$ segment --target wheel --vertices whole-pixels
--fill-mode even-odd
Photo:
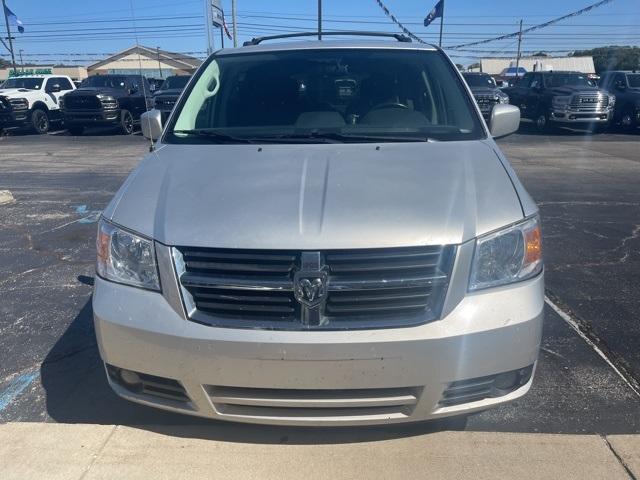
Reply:
[[[550,129],[549,122],[549,118],[547,113],[545,112],[540,112],[536,117],[535,121],[536,129],[541,133],[548,133]]]
[[[623,132],[629,133],[633,131],[636,127],[636,122],[632,111],[626,111],[621,114],[620,120],[620,127]]]
[[[84,127],[80,125],[75,125],[73,126],[68,126],[67,129],[70,134],[76,136],[82,135],[84,130]]]
[[[132,113],[127,110],[122,110],[121,112],[120,129],[121,133],[125,135],[131,135],[134,130],[134,123]]]
[[[31,126],[35,133],[40,134],[45,134],[49,131],[50,125],[48,114],[45,110],[39,108],[35,108],[31,113]]]

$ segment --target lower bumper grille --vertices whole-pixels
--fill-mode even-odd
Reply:
[[[179,382],[175,380],[137,372],[127,371],[111,365],[107,365],[107,374],[112,381],[134,394],[145,395],[170,400],[177,402],[188,402],[189,398],[184,388]],[[135,382],[125,380],[125,374],[133,374],[132,378],[139,380]]]
[[[429,246],[406,248],[354,250],[339,250],[315,252],[240,250],[181,247],[174,249],[174,257],[185,304],[192,320],[207,324],[237,328],[261,328],[284,329],[317,328],[331,329],[358,328],[378,328],[413,325],[439,318],[455,254],[455,247]],[[300,298],[313,290],[311,299]],[[313,258],[315,263],[310,267],[307,258]],[[299,272],[304,273],[307,278],[299,279]]]
[[[349,390],[306,390],[249,388],[209,386],[206,389],[215,408],[220,414],[241,417],[272,419],[283,418],[318,420],[372,417],[398,418],[410,415],[419,399],[421,391],[418,387],[412,388],[359,389]]]

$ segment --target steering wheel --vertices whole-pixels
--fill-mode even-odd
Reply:
[[[408,109],[410,108],[406,105],[398,102],[386,102],[373,106],[370,111],[388,108],[393,108]]]

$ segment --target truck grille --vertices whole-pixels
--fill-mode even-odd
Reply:
[[[173,109],[177,100],[178,99],[174,97],[159,96],[154,98],[154,105],[157,110],[169,112]]]
[[[495,95],[491,94],[475,94],[474,97],[479,107],[482,112],[490,112],[495,104],[499,101],[498,100]]]
[[[425,247],[355,250],[332,250],[321,252],[235,250],[181,247],[174,249],[174,257],[184,300],[190,319],[206,324],[238,328],[298,329],[305,328],[330,329],[385,328],[420,324],[439,317],[448,283],[455,252],[455,247],[429,246]],[[315,305],[308,305],[294,287],[296,272],[309,269],[304,260],[310,255],[319,258],[317,269],[325,284],[324,297]]]
[[[601,111],[607,108],[609,103],[609,99],[608,95],[598,92],[583,94],[577,94],[573,96],[570,105],[571,111],[584,112],[592,112]]]
[[[102,108],[102,104],[99,98],[93,95],[66,95],[64,98],[64,106],[65,110],[94,110]]]

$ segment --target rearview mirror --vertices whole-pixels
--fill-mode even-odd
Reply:
[[[493,107],[489,123],[490,131],[491,135],[495,138],[500,138],[513,133],[518,130],[520,122],[520,109],[514,105],[502,104],[498,104]]]
[[[160,110],[153,109],[141,115],[141,123],[142,133],[145,138],[155,141],[161,136],[163,130],[161,114]]]

